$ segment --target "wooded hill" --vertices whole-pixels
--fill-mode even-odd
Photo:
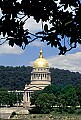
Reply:
[[[28,67],[23,66],[19,67],[21,66],[17,67],[13,67],[7,66],[8,67],[2,66],[0,66],[0,89],[13,90],[23,90],[25,85],[25,84],[29,84],[30,83],[30,79],[32,68],[33,67],[27,66]],[[63,70],[51,68],[50,69],[52,81],[52,84],[56,85],[63,86],[70,84],[76,86],[77,84],[81,84],[81,74],[77,72],[75,73],[76,72],[71,72],[67,70]]]

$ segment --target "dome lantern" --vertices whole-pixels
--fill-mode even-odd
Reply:
[[[43,58],[43,52],[41,48],[39,58],[34,61],[34,66],[32,67],[37,68],[48,68],[49,66],[47,60]]]

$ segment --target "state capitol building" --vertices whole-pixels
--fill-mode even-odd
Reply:
[[[49,65],[47,61],[43,56],[43,52],[41,48],[40,52],[39,57],[35,60],[33,65],[33,69],[31,73],[31,82],[28,86],[26,83],[23,95],[23,107],[27,107],[30,106],[30,99],[31,93],[33,93],[35,91],[41,90],[45,88],[47,86],[51,84],[51,73],[49,71]]]

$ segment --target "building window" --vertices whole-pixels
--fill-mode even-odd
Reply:
[[[41,75],[41,81],[42,79],[42,73]]]
[[[44,73],[43,76],[44,78]]]
[[[35,79],[35,75],[34,73],[34,77]]]
[[[38,77],[38,74],[36,74],[36,77]]]
[[[46,75],[45,73],[45,77],[46,79]]]

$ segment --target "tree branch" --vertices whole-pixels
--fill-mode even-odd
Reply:
[[[9,40],[6,40],[1,43],[0,44],[1,45],[5,43],[5,42]],[[5,38],[0,38],[3,39]],[[0,42],[1,42],[1,41],[0,40]]]

